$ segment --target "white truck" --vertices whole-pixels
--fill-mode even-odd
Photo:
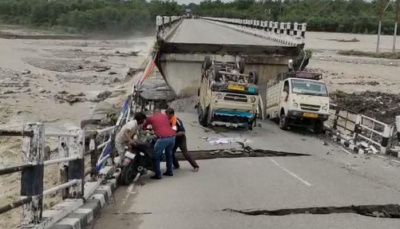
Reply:
[[[321,133],[323,130],[323,124],[329,117],[329,96],[327,86],[322,80],[322,75],[317,73],[312,73],[301,71],[289,71],[291,72],[282,73],[268,81],[266,92],[266,112],[267,118],[278,121],[279,119],[279,127],[284,130],[288,129],[291,126],[299,126],[309,128],[309,127],[313,128],[314,133]]]

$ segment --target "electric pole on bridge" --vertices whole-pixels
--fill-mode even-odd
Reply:
[[[399,18],[399,10],[400,0],[396,0],[396,7],[395,12],[396,10],[395,23],[394,31],[393,44],[393,50],[391,51],[395,52],[396,50],[396,44],[397,30]]]
[[[379,1],[381,2],[380,7],[379,14],[379,18],[378,31],[377,42],[376,53],[379,53],[380,39],[381,31],[382,21],[384,9],[384,0]]]
[[[395,15],[396,13],[395,19],[394,32],[393,41],[393,45],[392,52],[395,52],[396,50],[396,44],[397,30],[399,18],[399,5],[400,0],[396,0],[396,8],[395,9],[394,3],[395,0],[389,0],[389,1],[385,8],[384,6],[385,4],[385,0],[381,0],[380,2],[379,21],[378,29],[377,44],[376,53],[379,53],[380,49],[380,39],[381,33],[382,21],[384,14],[389,6],[390,5],[392,6],[393,10],[395,10]]]

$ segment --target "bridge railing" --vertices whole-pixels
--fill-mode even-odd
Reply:
[[[156,25],[157,39],[163,37],[171,31],[183,18],[182,16],[157,16],[156,19]]]
[[[21,178],[20,199],[13,202],[0,207],[0,216],[5,213],[19,207],[22,207],[22,215],[20,223],[20,227],[25,228],[40,228],[44,225],[50,226],[58,220],[57,218],[43,218],[43,200],[45,196],[61,192],[63,199],[84,199],[89,196],[84,193],[85,185],[91,182],[98,182],[99,177],[103,178],[96,168],[97,159],[99,155],[99,151],[107,145],[107,141],[100,142],[101,137],[107,136],[115,127],[109,127],[99,130],[86,130],[78,128],[74,128],[62,133],[50,132],[45,132],[45,127],[43,123],[29,123],[24,126],[22,131],[12,130],[0,130],[0,137],[4,136],[11,137],[22,137],[22,152],[20,165],[6,168],[0,168],[0,176],[21,172]],[[59,164],[61,184],[44,191],[45,167],[54,164]],[[46,155],[45,147],[45,143],[48,138],[58,138],[58,154],[51,159],[50,155]],[[85,167],[85,156],[90,156],[90,164]],[[88,139],[90,143],[88,148],[85,140]]]
[[[383,154],[387,154],[389,143],[389,139],[391,139],[394,134],[394,126],[392,125],[381,122],[375,119],[344,108],[334,104],[331,104],[331,117],[329,121],[328,119],[328,124],[332,129],[335,133],[334,134],[339,137],[353,145],[360,146],[375,154],[379,152]]]
[[[208,20],[221,25],[243,32],[251,34],[279,42],[285,44],[294,46],[304,44],[305,41],[306,23],[297,23],[265,21],[246,19],[220,18],[210,17],[202,17],[202,19]]]

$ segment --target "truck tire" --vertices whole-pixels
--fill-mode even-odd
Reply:
[[[323,122],[319,121],[316,121],[314,125],[314,126],[313,130],[315,134],[321,134],[323,132],[324,128]]]
[[[211,66],[212,65],[212,61],[210,57],[211,56],[205,56],[203,64],[205,65],[203,65],[205,70],[208,70]]]
[[[198,121],[201,126],[206,127],[207,127],[208,110],[209,109],[207,109],[203,111],[199,103],[198,108]]]
[[[289,129],[288,128],[288,118],[284,115],[286,114],[282,113],[279,120],[279,125],[280,129],[285,130]]]
[[[248,130],[252,131],[253,130],[254,120],[252,123],[251,121],[248,125]]]
[[[249,74],[249,83],[251,83],[257,85],[258,83],[259,78],[257,72],[255,71],[250,71]]]
[[[243,74],[245,69],[245,63],[244,59],[240,58],[238,62],[237,63],[239,71],[239,73]]]

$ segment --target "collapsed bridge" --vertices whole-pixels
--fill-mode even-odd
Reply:
[[[265,90],[268,79],[280,73],[288,70],[288,60],[293,59],[298,62],[302,62],[305,55],[303,51],[306,24],[269,22],[265,21],[218,18],[204,17],[197,19],[189,19],[177,17],[159,17],[157,19],[157,39],[159,47],[156,63],[165,80],[177,96],[190,96],[196,94],[200,84],[201,66],[205,56],[210,56],[214,60],[231,62],[240,58],[245,60],[245,73],[252,71],[257,71],[259,75],[259,82],[260,94],[265,102]]]

